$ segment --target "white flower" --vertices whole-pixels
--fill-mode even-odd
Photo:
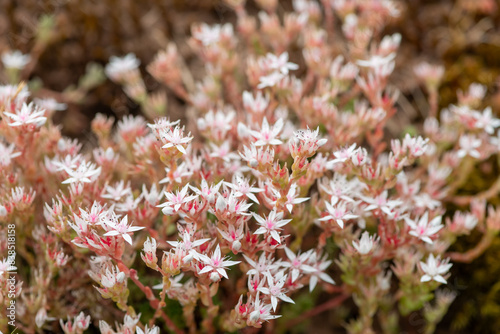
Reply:
[[[270,100],[268,95],[264,96],[261,91],[257,92],[255,97],[254,98],[253,94],[247,91],[244,91],[242,96],[243,98],[243,104],[245,108],[245,109],[257,114],[262,114],[267,108],[269,104]]]
[[[4,145],[0,140],[0,165],[5,167],[10,165],[12,159],[21,155],[21,152],[14,152],[14,144],[10,144],[9,146]]]
[[[253,275],[257,274],[264,273],[267,271],[273,271],[278,268],[279,268],[279,265],[274,263],[271,254],[267,257],[265,252],[262,252],[257,262],[248,257],[247,255],[243,254],[243,256],[247,262],[253,268],[249,270],[248,270],[246,274],[249,275]]]
[[[193,138],[188,136],[184,136],[184,128],[177,126],[173,130],[167,131],[161,133],[161,137],[164,144],[161,148],[166,148],[175,147],[179,151],[184,154],[186,154],[186,150],[185,150],[184,146],[190,143]]]
[[[419,219],[418,224],[412,220],[405,216],[405,221],[408,226],[410,226],[411,230],[409,234],[414,236],[418,238],[427,243],[432,244],[433,240],[429,237],[435,234],[444,227],[441,223],[442,217],[438,216],[434,218],[429,222],[428,219],[428,211]]]
[[[350,146],[342,149],[338,151],[334,152],[335,159],[332,160],[327,162],[327,168],[330,169],[334,166],[333,165],[339,162],[344,162],[352,158],[355,153],[356,149],[356,143],[355,143]]]
[[[395,53],[390,53],[390,54],[384,57],[383,57],[379,55],[375,55],[371,56],[368,60],[359,60],[358,59],[357,64],[364,67],[376,68],[374,69],[379,68],[386,65],[390,63],[394,60],[395,56]]]
[[[1,58],[3,63],[6,68],[10,68],[22,70],[31,60],[31,56],[28,54],[23,54],[18,50],[16,50],[12,52],[7,52],[3,53]]]
[[[45,323],[45,322],[50,321],[56,320],[56,318],[47,316],[47,312],[44,308],[40,308],[37,313],[35,317],[35,323],[38,328],[42,328]]]
[[[369,253],[373,248],[376,243],[378,242],[378,238],[374,236],[370,236],[368,232],[366,230],[362,235],[359,241],[360,242],[354,241],[352,243],[354,247],[360,254],[365,255]]]
[[[299,198],[298,197],[297,190],[298,186],[294,183],[290,188],[286,196],[286,199],[285,206],[289,212],[290,213],[292,213],[293,206],[296,204],[299,204],[306,201],[310,199],[309,197]]]
[[[69,320],[69,316],[68,315],[68,320],[65,325],[62,319],[59,320],[62,328],[65,333],[76,333],[74,334],[82,333],[89,328],[91,318],[90,315],[85,316],[84,312],[83,311],[73,318],[73,321]]]
[[[273,277],[268,270],[265,274],[267,285],[269,287],[258,287],[257,290],[265,294],[270,296],[273,309],[273,311],[276,311],[278,300],[279,299],[286,302],[296,304],[293,300],[284,293],[283,287],[286,281],[287,275],[283,275],[282,271]]]
[[[294,253],[286,246],[284,249],[289,261],[281,263],[281,266],[287,268],[291,271],[291,282],[295,282],[301,273],[311,274],[317,271],[317,269],[305,263],[309,260],[312,253],[312,250],[302,254],[298,255],[298,256]]]
[[[192,37],[196,40],[202,43],[201,44],[205,46],[209,46],[218,43],[225,36],[229,37],[233,36],[233,28],[231,24],[227,24],[221,25],[217,24],[212,26],[202,23],[202,24],[194,26],[192,30]]]
[[[323,256],[315,252],[308,258],[308,264],[313,268],[317,270],[310,274],[309,289],[311,293],[317,284],[319,279],[327,283],[334,285],[335,281],[327,274],[326,275],[325,270],[329,267],[332,262],[331,260],[327,260],[327,255]]]
[[[294,132],[294,137],[290,139],[289,144],[290,150],[293,157],[302,156],[310,157],[322,146],[328,141],[325,138],[321,139],[318,138],[319,134],[319,127],[314,131],[310,130],[309,128],[305,130],[299,130]]]
[[[258,188],[251,186],[248,179],[238,175],[234,175],[232,183],[228,182],[224,182],[224,185],[234,190],[235,197],[245,196],[254,202],[260,204],[254,193],[258,193],[263,191],[263,189]]]
[[[148,324],[147,326],[146,324],[144,332],[138,325],[136,328],[136,334],[160,334],[160,330],[159,327],[155,326],[148,328]]]
[[[271,235],[271,236],[277,243],[281,243],[279,231],[283,229],[281,227],[289,223],[292,219],[287,219],[283,220],[283,212],[277,213],[275,208],[270,213],[266,219],[252,212],[252,214],[257,221],[260,226],[253,234],[263,234],[267,233]]]
[[[157,206],[163,208],[162,211],[165,215],[171,215],[174,211],[176,212],[180,209],[183,204],[195,199],[199,196],[195,195],[186,196],[189,188],[189,183],[180,190],[175,193],[165,192],[165,197],[167,200],[167,202]]]
[[[254,310],[250,313],[249,317],[249,321],[256,323],[260,323],[264,321],[275,319],[281,317],[281,315],[271,315],[270,313],[272,306],[273,305],[268,305],[261,303],[260,296],[260,292],[258,291],[255,297],[255,301],[253,307]]]
[[[109,226],[112,230],[104,234],[104,236],[116,236],[120,235],[126,242],[132,245],[132,240],[129,233],[137,231],[145,228],[146,227],[132,226],[128,224],[128,218],[126,215],[118,224],[118,218],[113,217],[104,221],[105,224]]]
[[[328,215],[319,219],[319,221],[335,220],[342,229],[344,226],[344,220],[348,220],[353,219],[359,217],[351,213],[347,210],[346,202],[339,201],[339,197],[333,197],[332,195],[332,200],[331,204],[325,201],[326,209],[327,209]]]
[[[61,183],[65,184],[76,183],[78,182],[81,183],[91,183],[93,178],[94,180],[101,172],[101,167],[96,168],[96,165],[90,162],[82,162],[76,169],[65,166],[61,166],[66,172],[70,177]]]
[[[463,158],[468,155],[472,157],[477,159],[481,157],[480,153],[477,149],[481,146],[481,140],[477,138],[473,135],[462,135],[459,140],[460,149],[457,151],[457,155],[459,158]]]
[[[117,266],[115,267],[111,266],[111,271],[108,266],[105,272],[100,278],[100,283],[103,287],[107,288],[111,288],[117,284],[120,284],[125,282],[126,276],[124,272],[121,272]]]
[[[15,271],[17,270],[17,267],[12,265],[14,259],[12,258],[8,258],[0,261],[0,274],[1,276],[4,272]]]
[[[36,98],[35,97],[34,102],[43,109],[51,111],[59,111],[64,110],[67,108],[67,104],[57,102],[55,99],[51,98],[46,98],[42,99]]]
[[[266,58],[262,59],[261,64],[266,69],[270,69],[285,75],[289,74],[289,70],[296,70],[299,68],[298,65],[290,62],[288,62],[289,57],[288,52],[284,52],[279,57],[269,52],[266,56]]]
[[[268,123],[267,118],[264,118],[260,131],[251,131],[252,136],[256,138],[255,146],[257,147],[267,145],[279,145],[283,142],[277,138],[282,129],[284,124],[283,119],[278,119],[275,124],[271,128]]]
[[[493,134],[494,133],[494,129],[500,126],[500,119],[496,118],[493,116],[491,107],[488,107],[484,109],[482,114],[478,112],[478,119],[475,125],[475,127],[480,129],[484,129],[485,132],[489,134]]]
[[[225,260],[225,258],[221,257],[221,253],[219,244],[216,248],[211,257],[209,257],[203,254],[198,255],[199,259],[206,265],[198,274],[211,273],[210,277],[212,281],[216,281],[220,280],[220,276],[228,278],[225,267],[232,266],[241,262],[239,261],[235,261]]]
[[[273,87],[277,85],[285,76],[282,73],[278,72],[273,72],[269,75],[261,76],[259,79],[260,82],[257,88],[262,89],[268,87]]]
[[[427,282],[433,280],[445,284],[447,283],[442,275],[447,273],[452,266],[452,264],[449,264],[449,259],[441,260],[439,255],[436,259],[433,254],[430,254],[428,258],[426,263],[420,262],[421,267],[425,274],[421,278],[421,282]]]
[[[104,190],[105,193],[100,196],[103,198],[110,199],[116,202],[120,201],[124,196],[132,195],[132,191],[130,187],[130,183],[124,184],[126,183],[122,180],[119,182],[115,183],[114,187],[107,185]]]
[[[185,230],[182,236],[182,241],[167,241],[167,243],[176,248],[183,250],[187,254],[183,259],[184,264],[185,263],[189,262],[194,258],[198,259],[199,253],[193,249],[199,246],[210,240],[209,238],[200,239],[191,241],[191,234],[186,231]]]
[[[394,216],[393,215],[392,210],[396,207],[402,204],[402,201],[398,200],[388,200],[388,191],[386,190],[374,198],[363,197],[364,201],[369,204],[364,210],[367,211],[371,211],[375,209],[379,209],[390,217]]]
[[[44,115],[46,110],[41,109],[37,106],[35,106],[33,102],[29,103],[30,104],[23,103],[21,109],[17,109],[15,114],[8,112],[4,112],[4,115],[8,116],[13,122],[8,125],[14,127],[32,124],[36,126],[37,128],[41,126],[45,123],[47,119]]]
[[[123,57],[119,57],[113,56],[110,58],[110,62],[106,65],[105,69],[105,73],[111,80],[115,81],[119,81],[123,79],[124,75],[138,68],[140,64],[140,60],[132,52]]]

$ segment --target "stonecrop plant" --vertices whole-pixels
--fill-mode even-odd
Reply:
[[[458,103],[438,111],[438,90],[444,68],[424,62],[413,69],[429,96],[429,108],[423,126],[404,131],[409,124],[400,125],[395,139],[386,128],[399,112],[399,90],[388,82],[397,61],[401,34],[384,35],[384,25],[399,17],[398,3],[389,0],[293,1],[294,11],[282,13],[276,0],[255,0],[262,10],[255,16],[248,14],[243,0],[226,0],[237,16],[236,24],[194,24],[187,44],[197,53],[201,66],[192,72],[173,41],[145,67],[134,54],[112,56],[104,71],[108,78],[122,87],[126,95],[141,107],[143,116],[126,116],[119,120],[99,113],[91,123],[92,139],[85,141],[64,137],[52,116],[67,106],[51,98],[33,99],[26,84],[17,81],[19,72],[31,62],[30,56],[13,50],[1,56],[8,83],[0,87],[0,294],[0,332],[10,333],[14,327],[25,333],[54,333],[79,334],[88,330],[105,334],[231,332],[282,331],[317,313],[313,310],[285,324],[276,325],[297,298],[319,289],[330,296],[323,309],[339,307],[349,302],[358,308],[344,316],[343,325],[349,333],[400,332],[400,319],[416,311],[424,315],[426,332],[432,333],[456,295],[446,287],[454,261],[467,262],[481,255],[500,231],[500,210],[486,202],[500,191],[500,180],[482,193],[464,194],[462,189],[472,171],[486,161],[499,158],[500,140],[497,130],[500,124],[490,108],[478,109],[487,89],[477,83],[458,95]],[[464,254],[449,250],[459,236],[473,232],[483,235],[479,243]],[[186,106],[182,119],[170,119],[165,90],[172,92]],[[155,91],[148,90],[143,79],[147,74],[163,85]]]

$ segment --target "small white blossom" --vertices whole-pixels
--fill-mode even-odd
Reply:
[[[5,145],[0,141],[0,166],[2,166],[6,167],[10,165],[12,159],[21,155],[21,152],[14,152],[15,146],[14,148],[14,144],[10,144],[9,146]]]
[[[460,149],[457,151],[457,155],[459,158],[463,158],[468,155],[472,157],[477,159],[481,156],[479,151],[478,150],[481,146],[481,140],[477,138],[473,135],[462,135],[459,140]]]
[[[32,124],[37,127],[37,128],[41,126],[45,123],[47,119],[44,115],[45,115],[45,110],[41,109],[32,102],[28,104],[23,103],[22,107],[16,110],[16,113],[4,112],[4,115],[8,116],[13,122],[9,123],[9,126],[14,127],[28,125]]]
[[[269,295],[271,299],[271,304],[275,312],[278,304],[278,299],[289,303],[296,304],[293,300],[285,294],[283,287],[286,281],[287,275],[283,275],[282,271],[273,276],[268,270],[265,274],[267,287],[259,287],[257,290],[264,294]]]
[[[348,220],[358,218],[358,216],[353,214],[347,209],[347,205],[345,202],[341,201],[336,197],[332,197],[331,203],[325,201],[326,208],[328,213],[325,217],[320,218],[319,221],[335,220],[342,229],[344,226],[344,220]]]
[[[276,123],[270,128],[267,118],[264,118],[260,131],[251,131],[252,136],[256,138],[255,146],[257,147],[267,145],[279,145],[283,142],[277,138],[282,129],[284,124],[283,119],[278,119]]]
[[[144,332],[138,325],[136,328],[136,334],[160,334],[160,329],[158,326],[154,326],[150,328],[146,324]]]
[[[104,234],[104,236],[120,236],[128,243],[132,246],[132,240],[129,233],[144,229],[146,227],[132,226],[128,222],[128,218],[126,215],[118,224],[118,218],[107,219],[103,222],[112,230]]]
[[[11,68],[21,70],[31,61],[31,56],[28,54],[24,54],[18,50],[15,50],[15,51],[3,53],[1,58],[3,63],[6,68]]]
[[[241,261],[233,261],[227,260],[223,257],[221,257],[221,253],[219,245],[217,245],[216,249],[213,253],[211,257],[209,257],[203,254],[199,254],[199,258],[205,266],[199,273],[200,274],[208,273],[212,273],[210,277],[212,281],[216,281],[220,280],[220,276],[221,276],[227,279],[228,277],[225,268],[231,266],[238,264]]]
[[[432,244],[433,242],[430,237],[435,234],[444,227],[441,223],[442,217],[438,216],[434,218],[429,222],[428,219],[428,211],[418,220],[418,224],[413,220],[407,217],[405,219],[406,224],[412,229],[409,234],[418,238],[427,243]]]
[[[91,183],[101,172],[101,167],[96,168],[96,165],[90,162],[82,162],[78,167],[74,168],[69,167],[65,166],[62,166],[66,172],[70,177],[61,183],[64,184],[79,183]]]
[[[108,77],[114,81],[119,81],[123,79],[126,74],[138,68],[140,64],[140,60],[132,52],[122,57],[111,56],[110,61],[105,68],[105,72]]]
[[[420,265],[422,270],[425,274],[421,277],[421,282],[427,282],[431,280],[437,281],[437,282],[445,284],[447,283],[445,279],[442,275],[447,273],[452,266],[452,264],[449,264],[449,259],[441,260],[439,255],[436,259],[433,254],[430,254],[428,258],[426,263],[420,261]]]
[[[289,223],[292,219],[283,219],[283,212],[277,213],[275,209],[270,212],[268,216],[264,218],[254,213],[251,213],[257,221],[260,227],[253,234],[266,234],[264,233],[270,234],[273,239],[278,243],[282,243],[281,242],[279,231],[283,229],[281,227]]]
[[[378,241],[378,240],[379,239],[374,236],[370,236],[368,232],[366,230],[362,235],[359,241],[353,241],[352,243],[354,247],[360,254],[365,255],[371,252],[373,248]]]

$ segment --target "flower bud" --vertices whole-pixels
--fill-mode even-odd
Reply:
[[[239,252],[241,250],[241,246],[242,246],[240,241],[239,240],[235,240],[232,244],[232,250],[235,252]]]
[[[6,208],[4,207],[6,206],[0,205],[0,217],[3,217],[7,215],[8,213]]]
[[[220,276],[217,272],[213,271],[210,275],[210,280],[215,283],[216,282],[220,281]]]

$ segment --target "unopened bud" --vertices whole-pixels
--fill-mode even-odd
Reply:
[[[239,240],[235,240],[232,244],[232,250],[236,252],[240,251],[241,250],[241,246],[242,246],[240,241]]]
[[[124,272],[121,272],[117,274],[116,279],[117,282],[120,283],[124,282],[124,281],[126,277]]]
[[[220,279],[220,277],[218,273],[214,271],[214,273],[213,271],[210,275],[210,280],[213,282],[218,282]]]
[[[6,206],[0,205],[0,217],[6,216],[8,213],[6,208],[4,207]]]

